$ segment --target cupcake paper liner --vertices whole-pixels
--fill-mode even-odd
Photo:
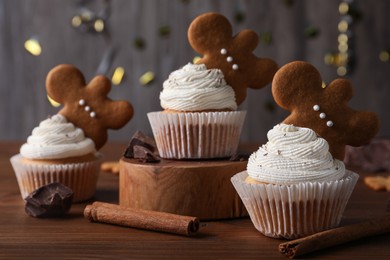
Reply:
[[[88,162],[82,163],[54,164],[31,164],[23,162],[23,158],[19,153],[11,158],[11,163],[14,169],[18,183],[22,198],[25,199],[31,192],[40,187],[54,182],[58,182],[67,186],[72,189],[74,193],[73,198],[73,202],[80,202],[89,199],[94,195],[100,170],[101,156],[98,156],[96,160]]]
[[[344,176],[340,180],[324,182],[308,182],[290,185],[258,184],[254,184],[246,183],[247,171],[240,172],[231,178],[233,184],[243,202],[256,229],[265,235],[270,237],[292,239],[302,237],[338,226],[341,220],[343,213],[355,185],[359,177],[356,173],[347,170]]]
[[[152,112],[147,114],[151,125],[159,153],[162,158],[171,159],[193,159],[220,158],[229,157],[236,153],[239,142],[242,127],[246,113],[245,111],[235,111],[231,112],[211,112],[189,113],[174,113]]]

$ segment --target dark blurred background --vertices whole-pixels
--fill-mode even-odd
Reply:
[[[389,59],[390,43],[390,0],[369,1],[307,0],[231,0],[217,1],[207,0],[96,0],[92,1],[34,0],[0,0],[0,140],[24,140],[38,123],[59,110],[48,101],[45,90],[45,76],[51,68],[62,63],[72,64],[82,70],[88,82],[95,74],[103,74],[112,79],[114,84],[110,95],[111,99],[125,99],[132,103],[135,109],[134,118],[120,131],[110,131],[111,140],[128,141],[136,129],[151,135],[151,130],[146,116],[148,112],[160,110],[159,97],[163,82],[171,72],[192,61],[198,54],[191,49],[187,39],[187,29],[192,20],[201,13],[212,11],[223,13],[231,22],[235,33],[246,28],[254,29],[262,38],[255,54],[261,57],[273,58],[280,66],[295,60],[305,60],[316,66],[326,84],[339,76],[352,80],[355,95],[349,104],[356,110],[371,110],[379,115],[382,124],[379,136],[390,136],[390,126],[388,113],[390,106],[390,63]],[[270,85],[260,90],[249,90],[248,97],[239,109],[248,111],[242,134],[242,141],[254,141],[265,140],[267,131],[286,116],[286,112],[277,107],[272,98]]]

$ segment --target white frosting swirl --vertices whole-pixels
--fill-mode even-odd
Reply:
[[[164,109],[168,109],[182,111],[218,110],[222,109],[237,110],[237,105],[235,99],[235,93],[231,86],[227,85],[221,70],[217,69],[209,69],[209,71],[203,63],[198,65],[189,63],[182,68],[171,73],[168,79],[163,84],[163,90],[160,94],[161,105]]]
[[[72,123],[68,123],[67,119],[63,115],[57,114],[41,122],[39,126],[34,128],[31,135],[27,138],[27,143],[23,144],[20,150],[20,153],[23,157],[33,159],[60,159],[85,155],[96,151],[94,143],[90,138],[86,138],[82,129],[75,127]]]
[[[249,176],[256,180],[268,183],[277,184],[292,184],[301,182],[316,181],[328,181],[340,179],[345,174],[345,166],[343,162],[333,158],[329,151],[329,147],[326,140],[317,136],[315,132],[308,128],[295,127],[293,125],[279,124],[269,131],[267,135],[269,141],[250,156],[247,167],[247,171]]]

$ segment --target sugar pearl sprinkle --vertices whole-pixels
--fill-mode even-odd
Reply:
[[[84,106],[86,103],[84,99],[80,99],[82,100],[79,100],[79,104],[80,106]]]
[[[232,60],[234,60],[232,56],[228,56],[226,59],[226,61],[230,63],[234,61]],[[223,48],[220,51],[220,52],[222,55],[226,55],[227,53],[227,49]],[[238,70],[239,66],[237,64],[233,64],[232,67],[233,70]]]
[[[79,103],[80,106],[84,107],[84,109],[87,113],[88,111],[91,118],[95,118],[96,116],[96,112],[92,111],[91,112],[91,107],[86,105],[86,101],[84,99],[80,99],[78,103]]]
[[[317,104],[313,106],[313,110],[318,112],[319,110],[320,112],[320,106]],[[326,124],[328,127],[332,127],[334,125],[333,121],[329,120],[326,123]],[[325,119],[326,118],[326,114],[323,112],[322,111],[319,115],[319,116],[321,119]]]

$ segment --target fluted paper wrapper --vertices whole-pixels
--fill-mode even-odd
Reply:
[[[246,183],[245,180],[248,175],[246,170],[237,174],[231,178],[233,184],[243,202],[256,229],[265,235],[270,237],[292,239],[302,237],[338,226],[350,196],[359,177],[355,172],[347,171],[342,179],[334,181],[322,182],[308,182],[290,185],[258,184],[254,184]]]
[[[67,186],[74,191],[73,202],[81,202],[89,199],[94,195],[100,170],[101,156],[98,156],[96,160],[82,163],[52,164],[31,164],[23,162],[21,154],[18,154],[11,157],[11,163],[15,172],[22,198],[25,199],[31,192],[40,187],[54,182],[58,182]]]
[[[236,153],[239,142],[242,127],[246,113],[245,111],[235,111],[231,112],[209,112],[187,113],[174,113],[152,112],[147,114],[151,125],[159,153],[162,158],[173,159],[197,159],[220,158],[229,157]]]

